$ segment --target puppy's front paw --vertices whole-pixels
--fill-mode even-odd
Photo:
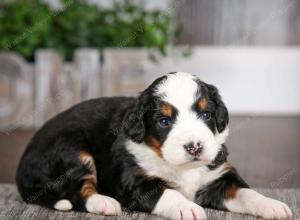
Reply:
[[[188,200],[182,195],[178,192],[174,190],[171,190],[167,189],[162,196],[152,213],[157,214],[170,219],[183,220],[198,220],[207,219],[204,209],[200,206]]]
[[[121,212],[121,207],[118,201],[110,197],[101,195],[99,194],[94,194],[87,199],[86,203],[86,207],[87,211],[93,213],[97,214],[110,215],[120,215],[122,211]]]
[[[250,214],[262,217],[266,219],[281,219],[292,218],[292,213],[287,205],[279,201],[266,197],[251,189],[246,188],[242,188],[237,191],[235,198],[225,201],[225,206],[228,210],[233,212]]]
[[[165,209],[165,210],[158,214],[160,214],[160,215],[171,219],[182,220],[198,220],[207,219],[206,214],[203,208],[196,204],[192,202],[188,201],[182,201],[184,202],[177,203],[172,204],[172,202],[170,202],[170,207]]]
[[[177,206],[170,210],[172,212],[169,214],[173,215],[174,213],[174,216],[172,216],[172,219],[189,220],[194,220],[207,219],[206,214],[203,208],[196,204],[192,202],[188,201],[184,202],[183,202]]]
[[[257,205],[257,215],[267,219],[281,219],[292,218],[292,213],[290,209],[285,203],[269,198],[266,197],[260,200],[260,201]]]

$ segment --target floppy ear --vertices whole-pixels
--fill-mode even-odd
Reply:
[[[145,126],[144,120],[144,116],[147,110],[147,95],[144,91],[138,98],[137,102],[129,111],[125,116],[125,121],[123,121],[123,130],[126,136],[127,136],[134,141],[138,143],[141,143],[144,139],[146,131]]]
[[[229,118],[228,111],[219,94],[218,90],[215,86],[207,84],[206,84],[209,90],[209,93],[214,102],[216,106],[216,110],[215,114],[216,120],[216,124],[218,132],[221,133],[225,129],[229,122]]]

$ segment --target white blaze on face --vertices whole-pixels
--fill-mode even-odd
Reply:
[[[196,143],[200,141],[203,145],[203,150],[199,159],[205,163],[210,163],[216,156],[220,148],[220,144],[217,142],[214,134],[201,119],[197,118],[197,113],[191,109],[199,97],[198,85],[195,81],[196,77],[188,73],[182,73],[178,72],[178,73],[168,75],[168,78],[161,84],[157,87],[156,94],[162,96],[162,101],[168,102],[176,108],[178,112],[178,114],[172,127],[161,149],[164,159],[170,163],[178,165],[189,162],[191,158],[184,148],[184,145],[192,142]]]

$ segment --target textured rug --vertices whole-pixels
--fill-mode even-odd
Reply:
[[[143,219],[150,220],[154,220],[164,219],[157,216],[143,213],[133,212],[128,212],[124,211],[122,215],[118,217],[109,217],[92,214],[88,213],[70,212],[63,212],[55,211],[34,205],[29,205],[23,202],[20,196],[17,191],[16,186],[11,184],[2,184],[0,187],[0,220],[29,220],[35,219],[40,220],[44,220],[48,219],[53,220],[112,220],[118,220],[120,219],[125,220],[129,219],[138,220]],[[294,219],[300,220],[300,189],[256,189],[263,194],[282,201],[288,204],[292,210],[294,215]],[[259,219],[252,216],[246,215],[237,214],[209,209],[205,209],[209,219],[214,220],[239,220],[244,219],[248,220],[253,219]]]

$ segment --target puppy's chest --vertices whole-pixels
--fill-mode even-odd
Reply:
[[[221,176],[221,173],[219,169],[214,171],[208,170],[201,168],[197,169],[180,171],[176,172],[176,175],[169,178],[168,178],[167,182],[173,187],[187,197],[188,199],[193,201],[196,193],[199,190],[205,187]]]
[[[189,168],[185,168],[172,165],[166,162],[160,158],[150,149],[146,146],[142,147],[132,142],[126,144],[128,150],[131,154],[135,156],[137,164],[139,165],[148,176],[158,177],[167,182],[169,186],[176,189],[189,199],[194,200],[195,195],[197,191],[203,188],[222,176],[225,172],[224,165],[219,166],[218,168],[213,170],[209,170],[206,166],[203,165],[199,167]]]

